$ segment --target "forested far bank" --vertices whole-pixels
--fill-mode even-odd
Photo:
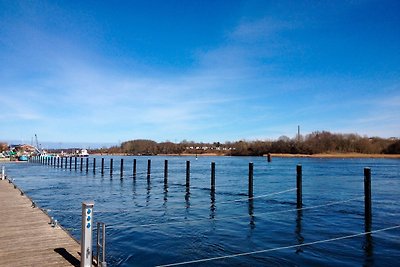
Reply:
[[[386,138],[361,136],[357,134],[340,134],[324,131],[320,132],[314,132],[305,136],[297,136],[293,138],[282,136],[276,140],[260,141],[262,140],[250,141],[244,140],[233,142],[228,142],[222,143],[218,142],[210,143],[200,143],[185,140],[179,143],[167,142],[158,143],[151,140],[142,139],[132,140],[121,143],[121,145],[92,151],[94,153],[108,153],[112,154],[117,153],[136,155],[178,154],[206,154],[210,153],[218,155],[243,156],[259,156],[270,153],[291,154],[309,154],[307,155],[326,153],[351,153],[374,154],[400,154],[400,140],[397,138]]]

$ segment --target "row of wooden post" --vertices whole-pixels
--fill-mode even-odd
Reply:
[[[371,187],[371,172],[370,168],[364,168],[364,191],[365,199],[364,203],[365,209],[365,216],[366,224],[370,225],[372,216]],[[297,192],[296,205],[297,209],[301,209],[303,205],[302,200],[302,165],[296,165],[296,184]],[[252,199],[254,195],[253,190],[254,165],[251,161],[249,164],[248,183],[248,197]],[[33,162],[37,162],[48,165],[60,167],[60,158],[50,157],[52,158],[41,158],[37,157],[32,160]],[[215,162],[211,162],[211,184],[210,188],[212,192],[215,192],[216,187],[215,182]],[[190,187],[190,161],[186,161],[186,181],[185,183],[186,187]],[[168,160],[165,160],[164,165],[164,183],[167,183],[168,179]],[[147,167],[147,179],[150,180],[151,174],[151,160],[148,158]],[[120,175],[122,180],[124,169],[124,160],[121,158],[120,167]],[[135,158],[133,161],[133,178],[136,178],[137,163]],[[113,160],[111,157],[110,162],[110,175],[113,175]],[[104,175],[104,157],[101,160],[101,174]],[[93,158],[93,171],[95,174],[96,166],[96,158]],[[83,158],[80,158],[80,171],[83,171]],[[86,158],[86,172],[88,172],[89,164],[89,158]],[[77,157],[74,157],[75,161],[75,170],[77,170]],[[69,168],[72,169],[72,156],[70,160]],[[61,158],[61,169],[63,166],[63,158]],[[67,168],[67,157],[65,163],[65,168]],[[57,159],[57,165],[55,164]]]

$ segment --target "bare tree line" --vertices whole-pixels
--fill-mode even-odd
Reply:
[[[108,148],[96,152],[111,153],[122,153],[136,155],[178,154],[188,153],[193,154],[213,153],[221,155],[244,156],[249,155],[258,156],[270,153],[306,154],[331,153],[353,153],[376,154],[400,154],[400,140],[393,138],[367,137],[356,134],[347,134],[333,133],[326,131],[317,131],[305,136],[297,136],[293,138],[282,136],[276,140],[268,141],[257,140],[253,141],[241,140],[242,141],[219,143],[221,142],[207,143],[200,143],[185,140],[179,143],[167,142],[158,143],[152,140],[142,139],[132,140],[121,143],[121,145]]]

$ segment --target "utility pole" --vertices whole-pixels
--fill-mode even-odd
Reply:
[[[300,125],[298,125],[298,132],[297,137],[297,141],[300,142]]]

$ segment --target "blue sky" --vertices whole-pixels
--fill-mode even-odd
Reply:
[[[303,134],[324,130],[343,133],[356,133],[369,136],[400,137],[400,1],[144,1],[14,1],[0,0],[0,139],[30,141],[36,132],[41,141],[111,143],[141,138],[163,141],[179,142],[185,139],[202,142],[275,139],[283,135],[294,137],[299,124]]]

